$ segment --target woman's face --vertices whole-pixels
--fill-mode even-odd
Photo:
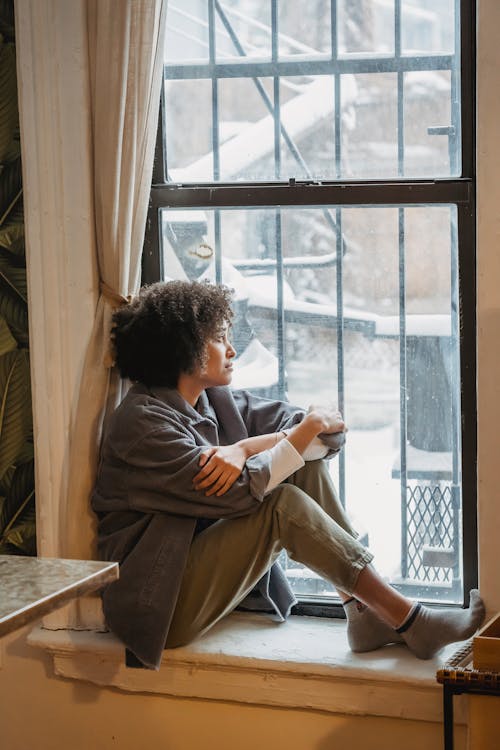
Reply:
[[[204,388],[225,385],[230,385],[232,378],[233,366],[232,361],[237,353],[228,339],[228,327],[226,326],[218,339],[212,339],[207,343],[206,354],[206,362],[197,373],[201,380]]]

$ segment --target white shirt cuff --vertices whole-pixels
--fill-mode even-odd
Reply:
[[[316,436],[309,444],[305,450],[302,454],[303,459],[306,461],[316,460],[324,458],[328,454],[329,450],[328,446],[326,446],[320,438]]]
[[[308,461],[322,459],[328,454],[329,450],[328,446],[317,436],[313,438],[313,439],[302,454],[304,461]],[[287,435],[290,431],[290,429],[281,430]]]
[[[303,457],[297,451],[287,439],[283,439],[269,450],[271,461],[270,478],[267,486],[265,490],[265,495],[270,492],[283,481],[305,464]]]

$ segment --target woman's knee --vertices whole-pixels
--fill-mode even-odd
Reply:
[[[327,461],[323,459],[317,459],[305,461],[304,465],[295,473],[295,476],[313,476],[320,475],[329,476],[329,465]]]
[[[270,496],[264,501],[268,503],[269,509],[272,514],[284,512],[292,514],[296,516],[301,514],[305,510],[314,506],[318,507],[314,499],[301,489],[293,484],[282,484],[272,492]]]
[[[293,484],[301,488],[308,494],[315,499],[320,499],[315,496],[324,494],[338,496],[331,476],[329,462],[323,459],[318,460],[308,461],[301,468],[288,478],[287,483]]]

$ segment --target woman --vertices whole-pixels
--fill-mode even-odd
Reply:
[[[354,651],[368,651],[392,642],[405,642],[417,658],[429,658],[445,644],[470,637],[484,618],[484,607],[477,591],[473,591],[468,611],[434,611],[413,603],[389,586],[371,566],[372,554],[359,543],[340,504],[324,460],[341,450],[346,430],[338,410],[313,405],[307,413],[288,404],[229,390],[235,353],[228,336],[232,316],[230,290],[206,283],[173,281],[145,287],[134,301],[115,312],[113,334],[117,366],[134,384],[111,419],[102,447],[102,457],[92,501],[99,520],[99,551],[102,558],[120,561],[120,580],[110,585],[102,596],[107,623],[142,664],[158,669],[163,648],[187,644],[243,602],[275,612],[284,620],[295,600],[276,560],[282,549],[334,584],[345,607],[349,642]]]

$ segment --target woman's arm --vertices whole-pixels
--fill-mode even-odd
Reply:
[[[282,440],[286,438],[298,454],[302,455],[314,439],[321,433],[331,434],[345,431],[345,425],[339,411],[330,407],[312,406],[300,423],[290,429],[286,433],[282,431],[243,439],[231,445],[214,447],[209,448],[202,452],[199,463],[202,468],[193,479],[195,490],[205,490],[205,496],[215,495],[219,497],[229,489],[241,473],[247,459],[252,456],[265,450],[272,449]]]
[[[207,490],[204,495],[209,496],[214,494],[219,497],[229,489],[240,474],[248,458],[271,448],[287,436],[284,432],[272,433],[243,439],[233,444],[225,446],[213,446],[202,451],[199,462],[201,469],[193,479],[195,490]]]

